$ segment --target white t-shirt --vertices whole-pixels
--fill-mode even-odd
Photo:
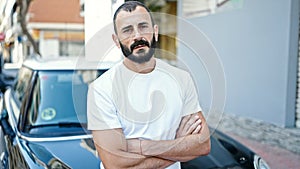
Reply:
[[[122,128],[126,139],[133,138],[138,138],[154,140],[170,140],[175,138],[176,132],[182,117],[196,112],[201,111],[196,90],[192,79],[187,72],[172,66],[156,58],[156,64],[155,68],[152,72],[144,74],[135,73],[127,68],[123,63],[119,63],[110,69],[89,85],[87,108],[88,118],[88,130],[102,130],[118,128]],[[167,168],[180,169],[180,163],[178,162]]]

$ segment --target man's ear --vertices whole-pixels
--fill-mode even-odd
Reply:
[[[158,25],[154,25],[154,33],[155,41],[158,41],[158,31],[159,33]]]
[[[120,45],[119,40],[116,34],[112,34],[112,38],[115,44],[119,49],[120,47]]]

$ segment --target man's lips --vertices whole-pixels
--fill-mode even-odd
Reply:
[[[147,45],[139,45],[135,47],[133,48],[135,49],[139,49],[145,47]]]

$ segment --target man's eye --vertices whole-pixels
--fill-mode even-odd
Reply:
[[[142,25],[141,28],[143,29],[147,29],[148,27],[148,25]]]
[[[123,33],[130,33],[132,31],[129,29],[125,29],[124,28]]]

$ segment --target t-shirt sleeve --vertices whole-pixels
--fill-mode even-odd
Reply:
[[[87,97],[87,109],[88,129],[91,130],[104,130],[108,129],[121,128],[121,125],[117,116],[117,112],[113,103],[112,99],[109,95],[108,93],[103,90],[99,89],[96,88],[95,84],[92,83],[89,87]]]
[[[194,84],[193,80],[189,74],[185,82],[186,84],[184,88],[184,102],[183,107],[182,116],[185,116],[191,114],[196,113],[202,110],[199,104],[198,96],[197,91]]]

